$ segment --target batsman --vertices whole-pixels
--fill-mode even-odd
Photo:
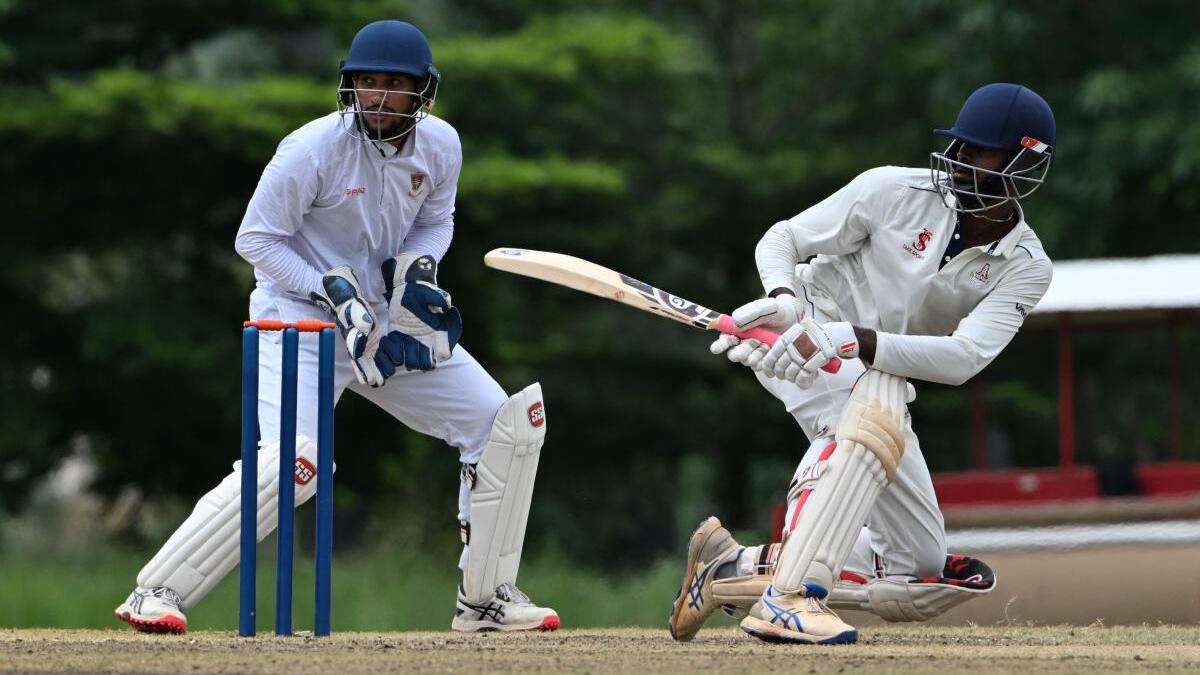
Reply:
[[[929,169],[882,167],[864,172],[828,198],[768,230],[756,247],[756,264],[768,296],[739,307],[732,315],[738,328],[765,327],[782,334],[773,347],[723,334],[710,350],[753,370],[761,384],[783,403],[811,442],[790,482],[782,544],[740,546],[715,517],[705,520],[691,537],[682,585],[668,621],[676,640],[690,640],[718,607],[743,616],[743,631],[767,642],[826,644],[856,642],[858,631],[840,619],[834,609],[866,610],[890,621],[924,621],[995,587],[995,575],[982,561],[947,553],[943,519],[906,405],[916,396],[908,379],[960,385],[985,368],[1008,344],[1051,283],[1052,266],[1020,203],[1043,183],[1052,161],[1057,132],[1052,111],[1042,97],[1022,85],[994,82],[970,94],[952,127],[934,132],[951,140],[944,151],[931,153]],[[837,357],[845,364],[835,375],[819,373],[820,367]]]
[[[458,517],[464,545],[459,564],[463,574],[451,627],[460,631],[556,630],[560,619],[554,610],[536,605],[515,585],[535,477],[547,425],[541,390],[536,382],[511,397],[459,343],[464,329],[460,312],[439,284],[436,271],[453,238],[455,201],[462,159],[460,140],[452,125],[430,114],[441,81],[427,38],[412,24],[388,19],[368,24],[357,33],[341,66],[336,109],[284,137],[256,187],[235,240],[236,251],[255,268],[256,286],[248,302],[251,319],[293,321],[332,315],[345,342],[335,365],[335,397],[348,389],[374,403],[408,427],[457,447],[461,467]],[[188,628],[186,615],[239,561],[240,465],[201,500],[192,513],[138,575],[136,588],[115,614],[139,631],[182,633]],[[280,483],[293,490],[293,480],[278,478],[281,362],[280,333],[263,334],[260,359],[258,541],[276,527],[275,508]],[[315,341],[300,341],[296,465],[315,466],[316,408],[318,356]],[[310,472],[296,471],[296,506],[314,495],[316,483]],[[353,448],[339,454],[343,461],[355,461]]]

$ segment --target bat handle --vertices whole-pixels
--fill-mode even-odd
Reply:
[[[767,345],[773,345],[778,339],[779,335],[765,328],[756,327],[743,331],[739,331],[730,316],[722,313],[714,324],[715,328],[722,333],[734,335],[743,339],[755,339]],[[841,359],[834,357],[820,369],[830,374],[836,374],[841,368]]]

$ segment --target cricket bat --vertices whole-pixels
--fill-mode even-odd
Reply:
[[[772,346],[779,335],[761,326],[740,332],[729,315],[702,306],[605,267],[570,255],[520,248],[497,248],[487,253],[484,258],[485,265],[492,268],[553,283],[608,299],[702,329],[714,330],[746,339],[755,339]],[[835,374],[841,367],[840,359],[834,358],[821,369]]]

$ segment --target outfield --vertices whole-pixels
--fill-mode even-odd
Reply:
[[[445,632],[341,633],[329,638],[236,638],[229,632],[201,632],[179,637],[139,635],[117,630],[0,630],[0,672],[145,672],[336,674],[391,672],[592,673],[889,673],[946,672],[998,673],[1031,672],[1076,673],[1200,669],[1200,629],[1193,627],[935,627],[907,625],[872,628],[856,646],[803,647],[762,644],[729,627],[703,632],[693,643],[674,643],[663,630],[631,629],[566,630],[548,634],[492,634],[458,635]]]

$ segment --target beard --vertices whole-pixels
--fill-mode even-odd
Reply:
[[[368,136],[374,138],[387,138],[400,134],[409,120],[405,117],[394,113],[390,114],[375,115],[370,112],[359,111],[358,116],[358,123]]]

